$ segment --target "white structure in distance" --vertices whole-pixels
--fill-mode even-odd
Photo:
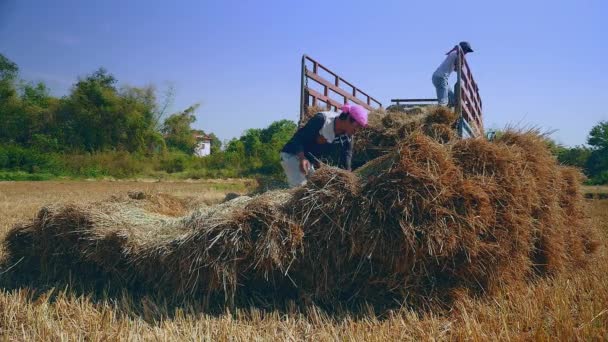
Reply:
[[[194,154],[199,157],[202,157],[207,156],[211,154],[211,139],[209,136],[202,134],[196,134],[194,135],[197,141],[197,144],[195,148]]]

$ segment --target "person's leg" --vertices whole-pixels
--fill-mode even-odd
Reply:
[[[449,100],[448,107],[456,107],[457,103],[457,95],[459,91],[459,85],[457,81],[455,85],[454,84],[454,88],[453,92],[450,88],[448,95]]]
[[[450,88],[448,91],[448,102],[447,106],[452,108],[456,106],[456,99],[455,94]]]
[[[438,104],[442,106],[446,106],[448,103],[448,81],[447,77],[437,76],[434,75],[432,78],[432,81],[436,89]]]
[[[282,152],[280,154],[281,160],[281,164],[287,177],[288,183],[290,187],[294,187],[302,185],[306,183],[306,175],[300,170],[299,159],[294,155]]]

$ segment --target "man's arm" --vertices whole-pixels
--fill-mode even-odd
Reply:
[[[457,71],[458,62],[457,64],[458,57],[458,53],[455,49],[455,51],[452,51],[447,58],[450,59],[450,64],[453,65],[453,71]]]
[[[319,113],[314,116],[302,127],[298,129],[291,141],[292,147],[291,153],[296,154],[301,160],[304,156],[304,145],[314,140],[323,126],[325,122],[325,116],[321,113]]]
[[[354,137],[350,137],[350,138],[347,142],[346,141],[342,147],[342,151],[340,160],[341,162],[341,167],[346,170],[351,171],[354,141]]]

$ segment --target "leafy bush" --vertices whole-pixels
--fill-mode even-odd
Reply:
[[[605,171],[590,179],[588,183],[592,185],[604,185],[608,184],[608,171]]]
[[[57,169],[57,162],[53,156],[48,154],[43,153],[35,149],[29,149],[24,147],[13,145],[0,145],[0,169],[14,171],[23,171],[31,173],[46,172],[52,173],[52,171]]]
[[[34,174],[21,171],[0,171],[0,181],[41,181],[50,180],[56,178],[56,176],[52,174],[46,173],[34,173]]]
[[[138,155],[123,151],[117,152],[103,152],[88,154],[82,154],[62,155],[61,157],[63,174],[79,177],[91,177],[110,176],[118,178],[132,177],[143,173],[150,168],[144,159]]]
[[[184,154],[178,152],[174,152],[167,155],[166,158],[162,159],[160,163],[160,169],[165,171],[169,173],[173,173],[182,172],[186,169],[187,160],[188,156]]]

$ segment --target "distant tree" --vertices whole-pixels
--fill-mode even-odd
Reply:
[[[122,88],[119,93],[120,99],[120,104],[119,111],[122,112],[124,122],[125,139],[121,141],[126,150],[133,152],[146,150],[148,152],[164,149],[164,141],[160,132],[156,129],[155,118],[157,110],[157,100],[154,87],[150,86],[140,88],[128,86]]]
[[[261,140],[262,130],[260,129],[247,129],[244,134],[240,137],[239,141],[243,144],[244,152],[246,159],[248,163],[247,167],[251,169],[256,169],[262,166],[262,162],[261,157],[264,148],[263,144]]]
[[[14,81],[17,77],[19,70],[17,64],[12,61],[2,54],[0,52],[0,81]]]
[[[280,151],[287,142],[292,137],[298,127],[293,121],[287,120],[274,121],[268,128],[262,130],[261,137],[262,142],[265,147],[261,152],[262,166],[258,171],[263,174],[274,175],[282,174],[282,168],[280,165]]]
[[[20,91],[20,110],[17,111],[18,116],[13,117],[13,124],[15,128],[14,135],[14,140],[24,145],[34,145],[33,139],[36,135],[38,143],[44,140],[56,131],[56,126],[55,113],[61,100],[52,97],[49,90],[44,83],[40,82],[35,84],[27,83],[22,85]],[[56,144],[52,143],[54,150]]]
[[[175,90],[173,86],[169,85],[162,95],[162,99],[155,108],[153,122],[155,128],[159,131],[162,129],[162,120],[166,117],[168,110],[173,103],[175,94]]]
[[[14,119],[16,110],[19,106],[19,100],[17,96],[16,88],[14,82],[18,73],[18,68],[16,64],[0,53],[0,142],[6,142],[11,141],[13,130],[12,122]]]
[[[557,156],[558,160],[561,164],[578,167],[584,169],[590,156],[592,152],[590,148],[583,146],[577,146],[572,148],[564,147],[560,147],[557,152]]]
[[[116,78],[102,67],[89,75],[78,79],[67,96],[60,98],[53,97],[44,83],[26,83],[18,79],[18,66],[0,53],[0,147],[5,147],[13,156],[25,156],[33,150],[36,158],[27,158],[27,163],[19,162],[20,158],[8,158],[9,152],[0,155],[0,168],[8,165],[33,172],[49,152],[78,153],[83,152],[118,151],[120,155],[129,156],[129,152],[152,154],[169,148],[192,155],[197,142],[193,134],[192,125],[196,119],[197,104],[165,118],[167,110],[173,100],[173,88],[169,87],[159,102],[155,88],[151,86],[143,87],[119,86]],[[296,130],[296,124],[290,121],[283,120],[274,122],[264,129],[247,129],[240,138],[230,140],[222,152],[222,143],[215,134],[208,132],[211,142],[212,157],[189,160],[180,152],[176,158],[170,158],[173,171],[184,170],[187,165],[197,165],[202,168],[211,169],[218,174],[233,176],[259,174],[281,174],[279,151]]]
[[[193,130],[191,126],[196,120],[195,113],[199,106],[199,104],[194,105],[181,112],[173,114],[166,119],[161,130],[165,137],[167,147],[179,150],[189,154],[193,154],[197,142],[193,134]]]
[[[154,117],[156,109],[156,98],[154,88],[150,87],[139,88],[126,86],[118,90],[116,78],[101,67],[100,69],[80,80],[73,86],[70,94],[59,109],[57,115],[58,124],[62,127],[58,131],[58,137],[63,144],[74,150],[99,151],[108,150],[122,150],[132,152],[139,152],[150,151],[151,147],[158,146],[162,138],[156,131],[154,125]]]
[[[287,120],[274,121],[269,127],[261,131],[261,138],[264,143],[278,143],[282,145],[288,141],[293,135],[297,129],[297,125],[293,121]]]
[[[294,122],[287,120],[275,121],[265,129],[247,129],[239,139],[234,139],[227,143],[226,151],[231,157],[243,170],[245,174],[258,174],[275,175],[281,173],[280,159],[279,155],[282,148],[295,132],[297,126]]]
[[[120,131],[122,119],[117,115],[120,104],[120,99],[115,85],[117,80],[104,69],[100,68],[92,74],[80,80],[74,85],[68,98],[59,114],[59,119],[62,123],[61,140],[73,149],[91,151],[96,151],[110,149],[123,137]]]
[[[601,121],[591,129],[587,141],[591,148],[591,153],[586,164],[586,170],[587,170],[592,182],[600,184],[604,184],[608,183],[608,121]]]
[[[213,154],[218,153],[221,151],[222,143],[220,139],[213,133],[208,134],[211,140],[211,153]]]
[[[47,107],[52,97],[50,95],[50,91],[43,82],[39,82],[35,84],[29,83],[22,85],[21,92],[21,98],[25,103],[42,107]]]
[[[5,142],[26,145],[30,144],[33,135],[43,133],[42,131],[49,128],[49,124],[48,120],[51,116],[49,112],[49,107],[58,102],[50,96],[48,88],[42,82],[35,84],[22,82],[17,80],[19,70],[16,64],[4,56],[0,54],[0,141]]]
[[[596,149],[608,149],[608,121],[601,121],[595,126],[591,129],[587,141],[589,145]]]

